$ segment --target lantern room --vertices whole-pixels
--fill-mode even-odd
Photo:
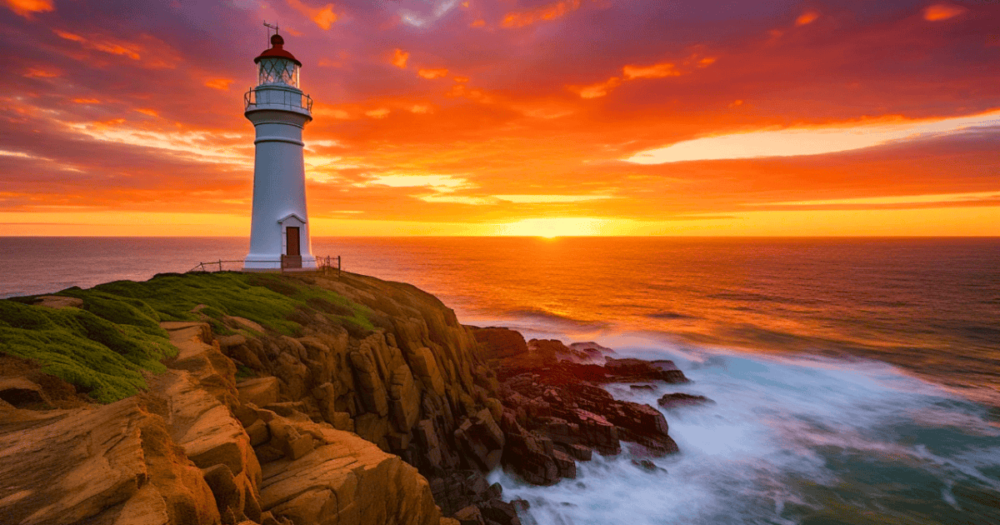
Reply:
[[[284,39],[278,34],[274,34],[270,40],[272,47],[266,50],[253,60],[258,67],[258,85],[282,85],[299,88],[299,79],[301,64],[292,54],[283,49]]]

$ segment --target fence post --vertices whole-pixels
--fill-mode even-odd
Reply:
[[[341,265],[342,267],[341,257],[339,254],[337,258],[338,260],[338,279],[341,275]]]

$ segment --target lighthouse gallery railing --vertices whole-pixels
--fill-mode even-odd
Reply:
[[[257,93],[257,88],[252,88],[244,95],[245,111],[257,106],[257,104],[271,106],[280,106],[299,109],[304,109],[311,113],[313,104],[313,101],[310,96],[296,91],[285,89],[276,89],[272,87],[266,90],[266,95],[260,98]]]

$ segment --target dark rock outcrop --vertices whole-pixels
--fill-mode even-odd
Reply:
[[[704,396],[681,393],[674,393],[672,394],[666,394],[658,399],[658,404],[662,407],[669,409],[685,406],[694,406],[706,404],[714,404],[714,401]]]

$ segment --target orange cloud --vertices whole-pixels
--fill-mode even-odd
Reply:
[[[211,88],[223,91],[229,91],[229,86],[233,83],[233,79],[218,78],[220,79],[214,79],[207,81],[204,85]]]
[[[287,3],[293,8],[309,18],[321,28],[325,30],[329,30],[333,23],[338,19],[338,15],[333,10],[333,4],[328,4],[321,8],[314,8],[304,4],[301,0],[287,0]]]
[[[470,23],[470,27],[482,27],[486,24],[484,19],[478,19]]]
[[[36,68],[30,68],[23,76],[30,78],[49,78],[58,77],[62,74],[58,72],[46,69]]]
[[[152,109],[146,108],[137,108],[139,109],[135,109],[135,111],[152,117],[159,117],[159,116],[158,112]]]
[[[579,87],[570,87],[571,90],[579,94],[581,98],[588,99],[603,97],[609,93],[621,83],[621,79],[617,77],[613,77],[604,82],[592,85]]]
[[[524,11],[509,12],[502,21],[501,26],[507,28],[517,28],[527,26],[538,22],[555,20],[564,16],[580,8],[581,0],[562,0],[555,3]]]
[[[623,67],[623,75],[628,80],[640,78],[661,78],[671,76],[678,76],[682,73],[676,70],[674,64],[668,63],[663,63],[650,66],[639,66],[627,65]]]
[[[82,104],[96,104],[100,103],[100,100],[96,99],[88,98],[77,98],[73,99],[74,104],[75,103]]]
[[[408,59],[410,55],[410,53],[397,48],[394,52],[393,56],[391,60],[392,64],[400,68],[406,68]]]
[[[4,4],[15,13],[26,18],[31,19],[34,13],[49,12],[54,10],[52,0],[4,0]]]
[[[140,60],[141,56],[133,49],[122,44],[108,41],[100,41],[93,39],[85,38],[79,35],[59,30],[53,30],[57,35],[64,39],[81,43],[85,47],[116,55],[125,56],[133,60]]]
[[[820,17],[819,13],[815,11],[807,11],[799,16],[796,20],[795,25],[800,26],[808,25],[816,20]]]
[[[374,110],[366,111],[364,114],[372,118],[379,119],[385,118],[390,114],[390,110],[386,108],[381,108]]]
[[[928,21],[939,21],[949,19],[964,13],[967,10],[963,7],[955,5],[942,3],[929,6],[924,10],[924,19]]]
[[[418,75],[426,79],[432,79],[444,77],[448,74],[448,70],[444,68],[440,68],[436,69],[419,69]]]

